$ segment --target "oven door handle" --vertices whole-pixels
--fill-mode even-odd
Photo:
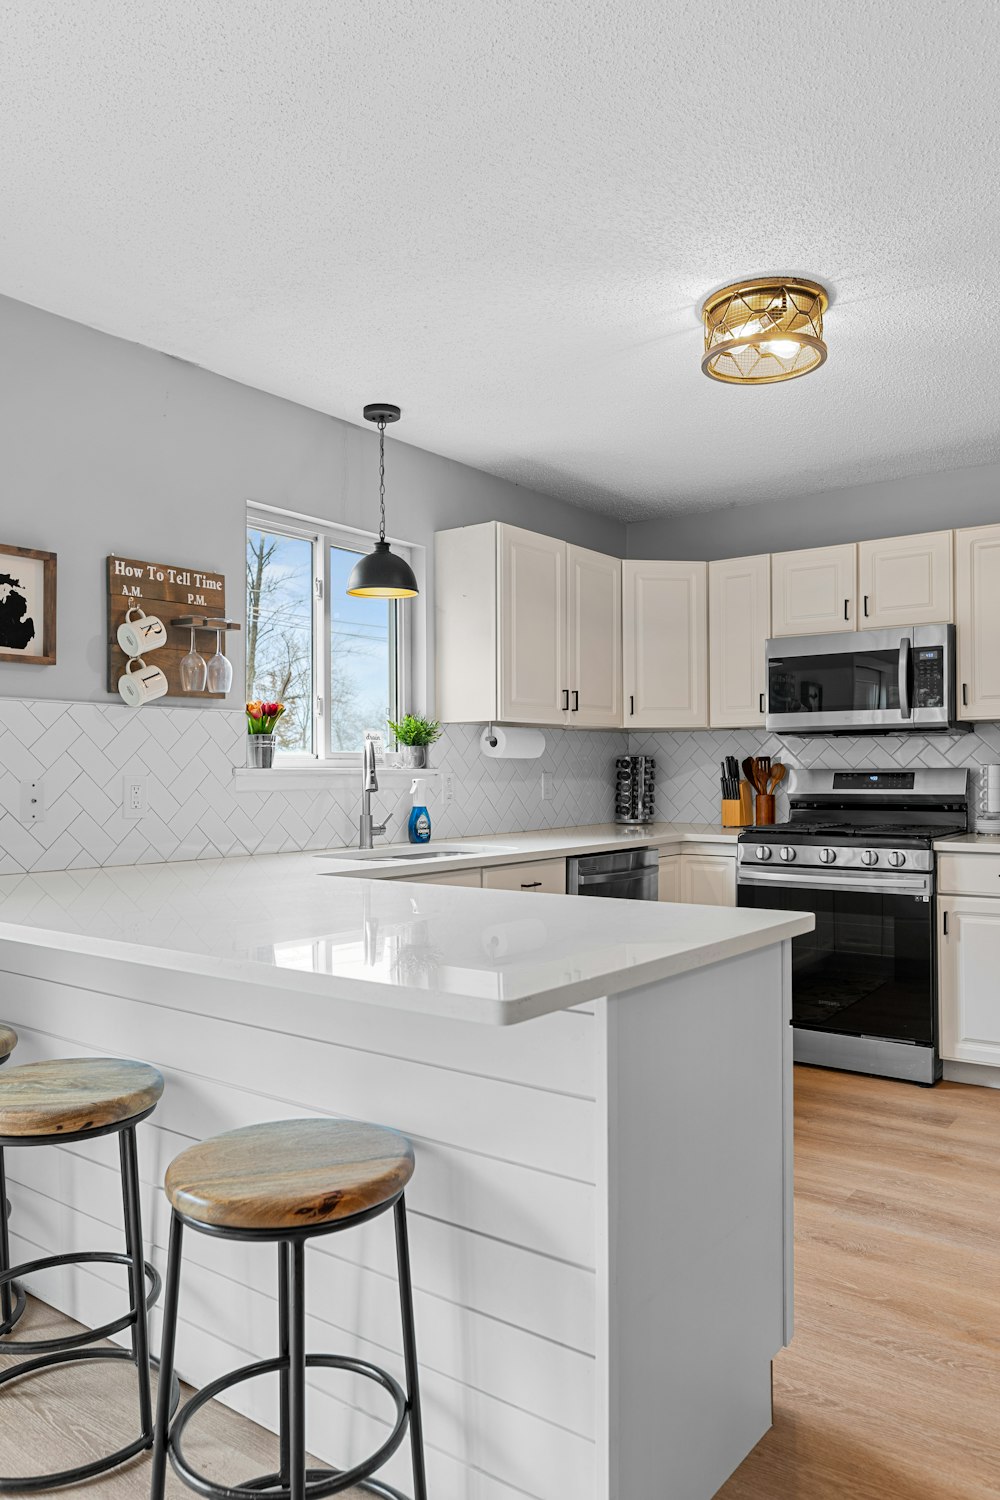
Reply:
[[[911,671],[911,641],[909,637],[904,637],[900,640],[898,664],[898,690],[901,718],[909,720],[912,716],[912,709],[910,689]]]
[[[798,889],[835,891],[840,890],[869,893],[902,894],[911,894],[930,897],[931,883],[929,876],[895,877],[890,879],[867,880],[862,877],[855,878],[851,876],[835,877],[801,875],[793,872],[758,872],[755,868],[752,875],[744,875],[742,866],[738,874],[738,885],[769,886],[793,886]]]

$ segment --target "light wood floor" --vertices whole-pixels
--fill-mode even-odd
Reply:
[[[1000,1091],[942,1084],[933,1090],[799,1067],[796,1071],[796,1337],[774,1366],[775,1426],[718,1495],[719,1500],[996,1500],[1000,1495]],[[0,1397],[0,1474],[62,1464],[122,1442],[135,1406],[126,1365],[99,1370],[101,1399],[87,1399],[83,1371],[37,1378]],[[274,1438],[221,1407],[204,1414],[186,1444],[191,1460],[221,1482],[274,1468]],[[140,1500],[148,1491],[147,1460],[84,1488],[96,1500]],[[37,1304],[30,1315],[39,1336],[57,1320],[52,1311]],[[171,1473],[167,1484],[170,1500],[190,1496]],[[662,1497],[625,1497],[629,1500],[670,1500],[668,1484]]]

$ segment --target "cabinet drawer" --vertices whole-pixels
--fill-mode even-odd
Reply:
[[[483,884],[486,888],[559,894],[566,894],[566,865],[564,860],[544,860],[527,863],[513,864],[484,869]]]
[[[979,895],[1000,898],[1000,852],[996,855],[957,854],[939,854],[937,860],[938,888],[939,894]]]
[[[423,883],[440,885],[479,888],[482,883],[482,870],[476,869],[462,869],[431,874],[415,875],[409,875],[398,877],[414,883]]]

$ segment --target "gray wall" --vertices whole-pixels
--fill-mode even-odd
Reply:
[[[0,696],[106,701],[105,557],[111,552],[225,572],[229,613],[243,617],[245,566],[244,515],[248,499],[368,530],[377,527],[377,434],[8,299],[0,298],[0,452],[4,468],[0,500],[0,543],[53,550],[59,554],[58,664],[50,668],[0,663]],[[387,454],[387,510],[390,535],[427,548],[424,602],[432,598],[433,531],[489,519],[504,520],[622,556],[626,545],[623,525],[399,442],[389,442]],[[414,612],[416,708],[431,702],[425,667],[434,617],[421,603]],[[233,705],[243,702],[242,638],[231,644],[235,668]],[[394,394],[387,389],[358,393],[359,414],[364,401]]]
[[[628,556],[633,558],[716,559],[1000,522],[1000,465],[985,465],[820,493],[793,500],[730,507],[726,510],[685,514],[632,524],[628,528]]]

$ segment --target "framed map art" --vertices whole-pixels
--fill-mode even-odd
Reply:
[[[55,553],[21,548],[0,543],[0,663],[17,662],[38,666],[56,664],[56,582],[57,560]]]

